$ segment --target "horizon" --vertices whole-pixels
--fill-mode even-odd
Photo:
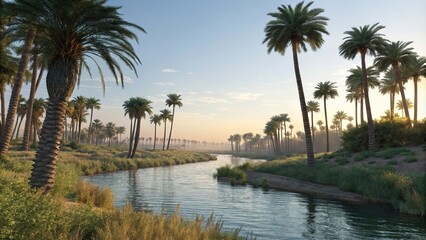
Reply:
[[[104,123],[113,122],[118,126],[126,126],[126,137],[129,131],[129,118],[124,116],[123,102],[134,96],[143,97],[153,101],[154,114],[165,108],[166,94],[175,93],[182,95],[183,108],[177,108],[172,138],[222,143],[226,142],[229,135],[249,132],[263,134],[264,124],[274,115],[288,113],[294,128],[294,133],[303,129],[300,107],[293,67],[293,62],[288,50],[284,56],[276,53],[267,54],[266,44],[262,44],[266,23],[272,19],[266,13],[275,12],[282,1],[218,1],[201,3],[193,0],[182,3],[173,1],[147,2],[125,2],[114,0],[107,5],[122,6],[120,10],[125,20],[141,26],[147,31],[146,35],[138,32],[139,45],[133,45],[143,64],[137,67],[138,77],[127,69],[122,69],[125,76],[124,89],[116,85],[107,68],[103,68],[106,81],[106,94],[102,97],[102,88],[96,68],[92,68],[93,80],[85,70],[79,87],[74,92],[71,99],[79,95],[101,99],[101,110],[95,110],[94,119],[98,118]],[[337,82],[339,97],[327,101],[328,116],[329,120],[338,111],[344,111],[350,116],[354,116],[354,104],[345,101],[345,78],[348,74],[347,70],[361,64],[358,56],[351,62],[338,55],[338,46],[343,42],[344,32],[352,28],[378,22],[386,28],[381,31],[389,41],[414,41],[410,45],[419,56],[426,56],[426,29],[415,27],[426,21],[426,16],[421,14],[426,7],[426,1],[410,1],[411,5],[397,1],[381,1],[368,2],[369,8],[364,9],[366,1],[332,3],[328,1],[317,1],[311,6],[324,9],[323,15],[329,18],[327,30],[331,33],[325,39],[323,46],[315,52],[310,50],[299,55],[300,66],[306,101],[314,100],[312,94],[317,83],[326,81]],[[373,118],[378,119],[389,106],[389,97],[381,95],[377,89],[370,90]],[[153,137],[154,127],[146,118],[142,124],[141,137]],[[426,80],[419,82],[419,103],[423,103],[426,96]],[[412,80],[405,85],[407,98],[414,99]],[[47,97],[45,81],[43,81],[35,97]],[[317,100],[320,104],[320,112],[314,115],[314,122],[324,119],[322,100]],[[418,120],[426,118],[426,109],[419,104]],[[22,88],[22,95],[27,99],[29,91],[28,85]],[[369,56],[366,65],[371,66],[373,57]],[[10,96],[10,86],[6,92],[7,103]],[[157,131],[157,135],[162,135],[162,125]],[[290,1],[284,4],[294,5],[297,1]],[[402,20],[394,16],[404,16]],[[398,94],[396,101],[400,99]]]

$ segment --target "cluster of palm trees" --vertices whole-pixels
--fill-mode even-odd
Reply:
[[[137,36],[131,29],[144,32],[140,26],[123,20],[118,7],[108,6],[105,0],[88,1],[84,0],[53,0],[45,1],[23,0],[6,1],[0,0],[0,85],[4,90],[4,82],[13,82],[12,91],[6,118],[2,120],[2,128],[0,144],[0,155],[5,155],[8,151],[18,107],[21,88],[28,71],[28,62],[32,62],[30,101],[36,90],[45,69],[47,70],[46,81],[48,96],[45,119],[40,132],[40,138],[30,180],[30,186],[38,188],[42,188],[48,191],[53,187],[59,148],[63,137],[68,101],[73,92],[75,86],[79,81],[83,69],[89,69],[88,59],[94,61],[100,73],[102,85],[105,90],[103,73],[97,61],[103,60],[118,83],[124,84],[120,61],[136,73],[136,66],[140,61],[132,45],[133,40],[137,41]],[[23,45],[15,49],[15,42]],[[77,139],[81,138],[81,134],[77,134]],[[77,123],[83,122],[81,117]]]
[[[376,86],[373,82],[369,82],[370,78],[377,75],[377,71],[384,72],[391,72],[388,77],[393,78],[395,87],[400,94],[406,120],[411,124],[407,101],[404,90],[404,79],[412,78],[414,85],[414,123],[417,123],[417,84],[421,76],[426,76],[426,65],[424,57],[419,57],[410,46],[411,42],[391,42],[385,38],[379,31],[385,27],[377,24],[367,25],[344,32],[346,36],[339,48],[340,55],[346,59],[354,59],[358,54],[361,58],[361,67],[351,70],[350,82],[355,81],[348,85],[348,98],[365,105],[368,126],[369,150],[376,150],[375,133],[368,91],[370,86]],[[265,28],[265,38],[263,42],[267,44],[268,53],[274,51],[284,54],[287,47],[291,47],[293,56],[294,68],[302,114],[306,145],[307,161],[309,166],[313,166],[315,162],[313,151],[313,145],[311,131],[312,126],[309,126],[308,109],[305,99],[298,61],[298,54],[302,50],[306,52],[308,44],[314,52],[321,47],[324,42],[323,35],[328,33],[326,29],[328,18],[321,15],[325,10],[318,8],[310,8],[313,2],[306,3],[300,2],[294,8],[290,5],[282,5],[278,8],[278,12],[268,13],[274,19],[269,21]],[[336,97],[338,92],[333,90],[334,83],[324,82],[317,85],[314,97],[324,100],[324,111],[326,116],[326,99]],[[374,66],[367,67],[365,59],[367,54],[375,56]],[[391,95],[391,104],[390,111],[392,120],[394,99]],[[397,93],[392,90],[393,96]],[[280,148],[277,143],[275,148]],[[328,124],[326,117],[326,129]]]
[[[130,120],[130,139],[128,153],[127,158],[133,158],[139,143],[140,136],[141,120],[146,118],[147,115],[150,115],[150,123],[154,125],[154,147],[153,145],[154,151],[156,147],[157,131],[157,126],[164,124],[164,133],[162,150],[169,150],[172,134],[176,106],[180,108],[183,106],[181,95],[174,93],[167,95],[166,106],[172,107],[172,112],[168,109],[164,109],[160,111],[160,114],[153,114],[151,103],[151,101],[141,97],[133,97],[126,101],[123,105],[125,111],[125,115],[128,115]],[[170,126],[169,135],[166,148],[166,144],[167,122],[170,121]]]

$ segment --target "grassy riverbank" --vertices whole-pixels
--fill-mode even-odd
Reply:
[[[359,193],[371,200],[391,204],[401,212],[418,215],[425,215],[426,203],[426,178],[424,172],[424,166],[421,161],[426,161],[423,157],[418,159],[412,154],[407,154],[408,150],[400,149],[393,151],[388,149],[375,153],[364,153],[352,154],[342,151],[331,154],[319,154],[317,157],[317,163],[314,168],[307,167],[305,155],[297,155],[277,160],[256,164],[243,165],[240,169],[229,170],[225,167],[218,170],[218,177],[228,177],[235,178],[235,183],[247,177],[241,175],[242,170],[246,169],[257,172],[261,172],[291,177],[302,180],[315,183],[338,186],[343,191]],[[408,171],[413,164],[420,166],[417,171]],[[382,159],[385,164],[379,164]],[[410,160],[408,159],[417,159],[416,161]],[[400,156],[403,151],[405,153]]]
[[[186,220],[179,216],[178,208],[173,215],[158,215],[148,212],[136,212],[129,206],[119,209],[113,208],[113,196],[111,190],[98,187],[78,180],[82,174],[91,174],[108,171],[131,169],[141,167],[162,166],[212,160],[214,156],[206,154],[176,151],[139,151],[136,159],[125,159],[125,150],[121,149],[89,146],[65,146],[58,161],[55,186],[51,193],[43,195],[28,188],[27,183],[31,168],[31,161],[34,155],[33,151],[21,152],[12,150],[8,156],[0,161],[0,211],[3,215],[0,219],[0,239],[240,239],[237,231],[225,233],[221,228],[221,222],[215,221],[213,216],[205,220],[199,217],[193,220]]]

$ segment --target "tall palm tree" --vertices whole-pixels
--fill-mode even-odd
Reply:
[[[28,101],[24,100],[26,99],[21,96],[20,101],[17,111],[17,117],[14,130],[12,135],[12,137],[16,130],[15,140],[16,139],[17,139],[19,135],[20,128],[23,120],[27,115]],[[18,124],[18,119],[20,119],[19,123]]]
[[[367,69],[365,59],[367,54],[374,56],[379,49],[382,48],[386,40],[381,37],[384,35],[378,32],[385,27],[378,24],[380,23],[376,23],[371,26],[367,25],[357,28],[353,27],[351,31],[343,32],[349,36],[344,37],[344,41],[339,47],[339,54],[346,59],[354,59],[359,53],[361,57],[362,83],[363,93],[365,104],[367,116],[368,126],[368,144],[369,150],[375,150],[377,146],[376,147],[375,133],[372,115],[368,90]]]
[[[172,115],[171,111],[167,109],[164,109],[160,111],[160,116],[164,123],[164,130],[163,145],[162,150],[165,150],[166,131],[166,127],[167,121],[171,121],[173,116]]]
[[[395,81],[395,77],[392,71],[388,70],[385,73],[384,78],[380,80],[380,86],[379,91],[382,95],[389,94],[390,96],[390,106],[389,119],[392,120],[394,116],[395,99],[395,95],[400,93],[399,92],[399,88],[397,82]]]
[[[89,129],[89,133],[88,140],[90,143],[91,139],[91,135],[90,137],[91,132],[91,128],[93,116],[93,113],[94,109],[99,110],[101,107],[100,100],[93,97],[91,97],[86,99],[86,107],[89,111],[90,108],[90,116]]]
[[[313,117],[313,114],[314,112],[317,113],[320,111],[319,104],[317,101],[308,101],[307,104],[307,109],[311,114],[311,124],[312,138],[314,143],[315,141],[314,123]]]
[[[398,84],[401,97],[404,108],[406,118],[409,123],[411,123],[411,121],[405,95],[403,84],[403,79],[401,71],[401,66],[404,67],[408,66],[415,61],[416,54],[412,50],[414,49],[408,46],[412,43],[408,42],[397,41],[397,42],[386,43],[382,49],[379,52],[378,56],[375,58],[374,63],[380,71],[384,71],[391,66],[397,83]]]
[[[316,85],[314,93],[314,98],[317,99],[323,99],[324,103],[325,124],[326,130],[326,151],[329,152],[330,150],[329,136],[328,123],[327,115],[326,100],[329,99],[333,99],[338,96],[337,87],[336,87],[334,82],[327,81],[325,82],[321,82]]]
[[[347,91],[352,92],[359,92],[360,94],[360,107],[361,123],[364,123],[364,116],[363,99],[364,95],[363,86],[363,75],[362,70],[358,65],[357,68],[353,68],[349,70],[350,74],[350,75],[347,76],[345,84],[346,84],[347,90]],[[378,86],[380,85],[379,78],[379,74],[381,73],[371,66],[366,69],[367,73],[367,83],[369,88],[373,89]]]
[[[291,45],[292,48],[294,67],[302,115],[306,141],[307,160],[309,167],[315,164],[311,134],[302,81],[299,68],[298,57],[298,53],[302,50],[306,52],[308,44],[314,52],[323,45],[324,40],[322,34],[328,34],[326,27],[328,18],[320,15],[325,10],[318,8],[309,9],[313,2],[309,2],[305,6],[304,2],[300,2],[294,8],[290,5],[278,7],[278,12],[270,13],[268,15],[275,18],[266,24],[265,31],[266,35],[263,43],[267,43],[268,53],[274,50],[279,53],[284,54],[287,47]]]
[[[23,41],[22,51],[13,85],[12,91],[9,103],[6,120],[3,124],[3,126],[0,142],[0,155],[7,154],[9,147],[12,134],[14,120],[19,103],[19,98],[26,71],[30,56],[30,52],[36,35],[36,28],[34,24],[35,19],[38,17],[36,13],[31,10],[29,6],[38,6],[38,3],[33,0],[22,1],[18,0],[13,2],[4,2],[1,10],[3,15],[12,20],[11,21],[8,28],[4,30],[4,35],[12,35],[14,41]],[[22,32],[26,33],[24,38],[22,33]]]
[[[124,134],[126,129],[125,126],[120,126],[116,128],[116,133],[119,134],[119,140],[121,144],[121,135]]]
[[[169,149],[170,141],[171,139],[173,126],[175,113],[175,107],[178,106],[179,108],[183,106],[182,100],[180,95],[173,93],[174,94],[169,94],[167,95],[168,99],[166,99],[166,106],[171,107],[172,107],[172,113],[171,124],[170,128],[169,137],[167,145],[167,150]]]
[[[280,134],[281,148],[284,148],[283,144],[284,146],[285,144],[286,151],[288,151],[288,138],[287,140],[285,134],[287,131],[287,127],[286,122],[290,122],[291,121],[287,113],[283,113],[279,115],[278,116],[280,123],[280,129],[281,133]],[[284,133],[283,135],[283,131],[284,129]],[[283,140],[284,137],[284,142]]]
[[[137,121],[134,140],[134,145],[132,151],[132,153],[130,157],[133,158],[136,152],[139,141],[140,136],[141,122],[143,117],[145,119],[147,114],[150,115],[152,114],[152,108],[151,104],[152,102],[144,98],[139,97],[135,97],[135,112],[134,117],[135,117]]]
[[[73,99],[77,112],[78,118],[78,132],[77,139],[78,143],[80,143],[81,133],[81,125],[83,121],[83,119],[86,114],[86,101],[87,103],[86,97],[82,96],[78,96]]]
[[[17,0],[8,4],[8,9],[13,9],[23,24],[29,24],[36,27],[42,38],[43,48],[49,50],[45,52],[48,72],[46,78],[47,88],[49,99],[45,120],[41,132],[41,137],[34,162],[30,183],[31,187],[44,188],[47,192],[53,187],[58,151],[60,147],[63,132],[67,100],[72,94],[83,67],[88,68],[87,59],[91,59],[95,56],[105,61],[116,80],[120,79],[122,84],[124,83],[121,68],[115,58],[119,58],[127,66],[135,72],[135,64],[140,62],[129,40],[137,40],[136,34],[129,29],[132,28],[143,31],[141,27],[123,20],[118,12],[118,7],[107,6],[105,0],[88,1],[84,0],[71,0],[67,1],[53,0],[32,5],[32,0]],[[104,83],[103,75],[100,71],[101,83]]]
[[[412,79],[414,84],[414,121],[415,125],[417,123],[418,107],[418,82],[420,81],[421,77],[425,77],[426,79],[426,58],[424,57],[416,57],[415,61],[410,65],[408,66],[409,70],[408,69],[409,75]]]
[[[350,102],[355,102],[355,126],[358,127],[358,109],[357,105],[359,100],[361,97],[361,93],[357,90],[353,91],[349,91],[347,90],[346,100]]]
[[[40,49],[35,45],[32,50],[33,55],[32,60],[32,75],[31,80],[30,93],[28,101],[27,116],[32,116],[32,115],[36,92],[41,81],[44,71],[45,67],[45,63],[43,62],[43,58],[40,54]],[[26,118],[25,126],[22,143],[22,150],[29,150],[29,145],[30,139],[29,139],[31,128],[32,122],[32,118]],[[41,65],[40,71],[38,72],[39,65]]]
[[[228,141],[229,143],[230,141],[231,147],[231,151],[233,154],[234,150],[234,144],[233,146],[234,140],[233,135],[229,135],[231,136],[227,139]]]
[[[132,153],[133,144],[135,133],[136,126],[137,120],[135,117],[136,112],[135,105],[135,98],[133,97],[126,101],[125,101],[123,105],[122,105],[125,111],[125,116],[128,115],[131,123],[130,126],[129,145],[129,147],[127,157],[130,158]]]
[[[163,120],[161,116],[157,114],[153,114],[150,118],[150,123],[153,124],[154,124],[154,143],[153,147],[154,151],[156,147],[156,139],[157,125],[159,126],[161,125],[161,121]]]

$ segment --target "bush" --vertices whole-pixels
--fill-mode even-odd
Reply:
[[[226,166],[218,168],[217,171],[217,173],[213,175],[213,177],[218,179],[225,178],[229,178],[231,181],[231,183],[244,184],[247,182],[247,177],[244,171],[238,168],[232,168],[228,165],[226,165]]]
[[[114,201],[113,196],[111,189],[107,188],[102,188],[96,185],[91,184],[84,181],[80,181],[76,187],[75,192],[74,198],[79,202],[98,207],[108,209],[113,209],[113,205]]]
[[[426,121],[419,123],[412,127],[402,120],[396,120],[392,121],[374,122],[377,146],[380,148],[392,148],[410,145],[420,145],[426,143]],[[368,150],[368,128],[367,124],[364,124],[359,127],[350,129],[344,132],[342,138],[342,147],[346,150],[357,152]]]

